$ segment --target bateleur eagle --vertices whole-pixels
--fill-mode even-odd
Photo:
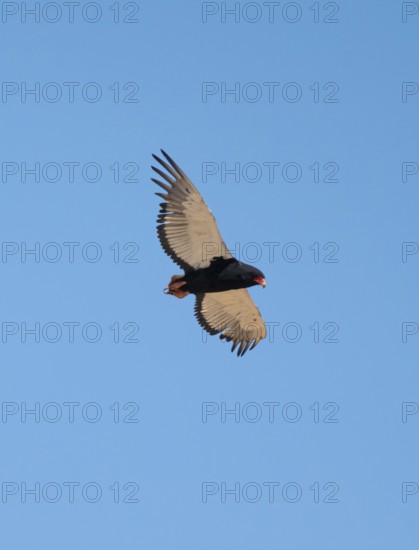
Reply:
[[[221,333],[220,338],[233,342],[232,351],[238,346],[237,355],[242,357],[248,349],[253,349],[266,335],[265,325],[258,309],[245,288],[256,285],[265,286],[265,277],[262,272],[253,266],[241,262],[234,258],[226,246],[220,234],[214,217],[198,191],[190,180],[172,159],[162,150],[165,161],[155,155],[152,156],[166,172],[155,166],[151,167],[164,181],[151,178],[165,193],[155,193],[166,201],[161,203],[157,223],[158,237],[165,252],[185,271],[185,275],[174,275],[165,290],[167,294],[182,298],[189,294],[196,294],[195,316],[203,328],[212,335]]]

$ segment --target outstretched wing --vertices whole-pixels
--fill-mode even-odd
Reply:
[[[259,311],[246,289],[240,289],[222,292],[201,294],[197,294],[195,305],[195,314],[202,327],[212,335],[221,333],[220,338],[229,341],[233,341],[232,352],[239,345],[237,355],[242,357],[248,349],[253,349],[261,339],[266,338],[266,328]]]
[[[165,252],[184,270],[188,271],[209,266],[211,259],[217,256],[221,256],[227,259],[232,257],[221,237],[214,217],[198,191],[190,180],[171,158],[163,150],[161,151],[167,162],[154,155],[154,159],[165,169],[167,173],[154,166],[151,168],[167,183],[151,178],[154,182],[164,189],[165,193],[155,193],[166,201],[160,204],[161,208],[157,221],[158,237]]]

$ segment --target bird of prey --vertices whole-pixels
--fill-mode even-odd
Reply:
[[[155,155],[152,156],[166,172],[152,165],[152,169],[165,181],[151,179],[165,191],[156,194],[163,199],[157,221],[157,231],[160,242],[164,250],[184,271],[184,275],[174,275],[165,290],[167,294],[183,299],[188,293],[196,296],[195,315],[201,326],[212,335],[221,333],[220,338],[233,343],[231,352],[238,346],[237,355],[242,357],[248,349],[253,349],[261,339],[266,338],[266,329],[262,318],[258,309],[245,288],[257,285],[265,286],[265,277],[260,270],[235,259],[227,248],[220,234],[214,217],[195,186],[179,167],[162,149],[164,160]]]

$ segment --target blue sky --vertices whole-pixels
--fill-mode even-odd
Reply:
[[[418,535],[419,477],[417,465],[419,304],[417,292],[419,171],[417,41],[419,9],[414,2],[239,3],[236,14],[225,14],[235,3],[163,2],[75,4],[72,22],[66,5],[40,2],[37,15],[23,14],[23,3],[3,2],[0,57],[2,66],[0,211],[2,241],[1,374],[1,483],[2,543],[9,548],[191,548],[371,549],[416,548]],[[240,360],[216,337],[205,336],[194,318],[192,297],[179,302],[161,292],[177,268],[160,248],[154,227],[159,204],[149,165],[163,147],[194,181],[213,212],[226,243],[242,258],[265,272],[268,287],[250,289],[272,336]]]

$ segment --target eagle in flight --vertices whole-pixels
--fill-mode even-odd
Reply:
[[[157,193],[163,200],[157,222],[157,231],[160,242],[164,250],[184,271],[184,275],[174,275],[164,291],[180,299],[192,293],[196,296],[195,315],[201,326],[211,335],[220,333],[220,338],[233,342],[232,352],[238,347],[237,356],[243,356],[248,349],[253,349],[261,339],[266,338],[266,328],[258,309],[245,288],[257,285],[265,286],[265,277],[262,272],[253,266],[241,262],[234,258],[226,246],[220,234],[214,217],[195,186],[179,167],[162,149],[164,160],[155,155],[153,157],[165,171],[152,165],[152,169],[165,181],[151,179],[165,191]]]

